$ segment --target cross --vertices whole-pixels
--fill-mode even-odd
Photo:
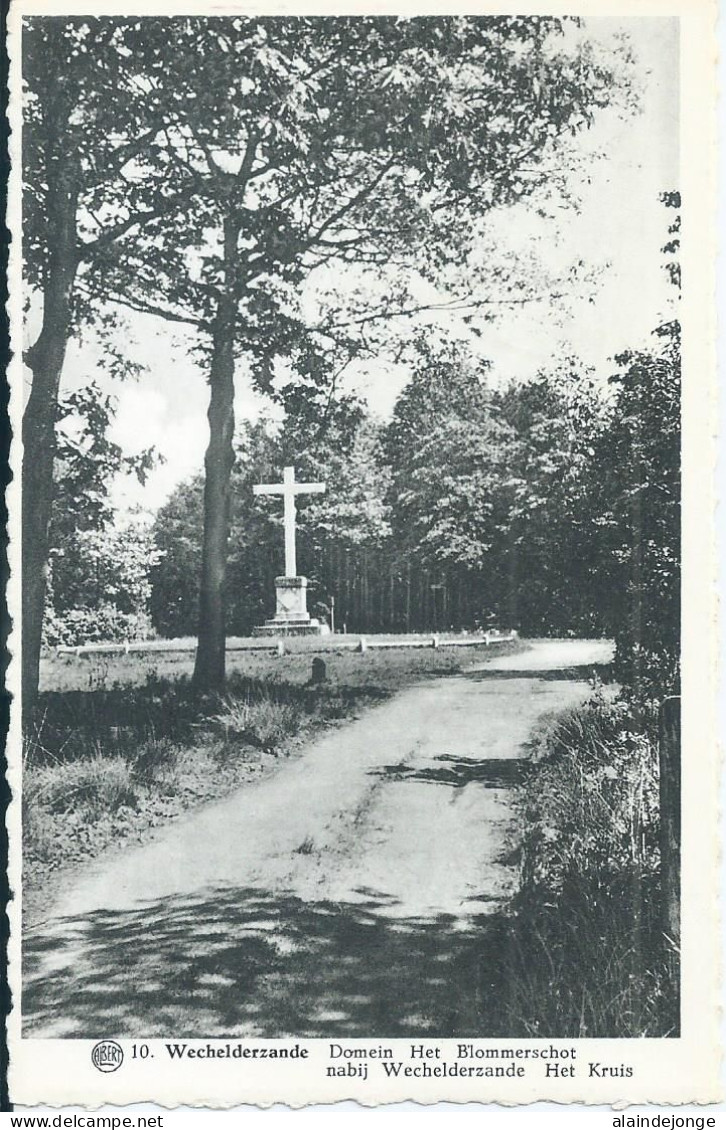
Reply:
[[[295,495],[303,493],[324,493],[327,486],[323,483],[296,483],[295,478],[295,468],[287,465],[284,469],[283,483],[253,485],[253,494],[258,495],[282,494],[284,501],[285,557],[285,575],[289,577],[297,576],[295,539],[296,519]]]

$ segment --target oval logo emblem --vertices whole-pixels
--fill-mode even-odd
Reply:
[[[105,1040],[97,1043],[93,1048],[91,1054],[92,1064],[100,1071],[106,1073],[115,1071],[120,1067],[123,1061],[123,1049],[117,1042],[110,1040]]]

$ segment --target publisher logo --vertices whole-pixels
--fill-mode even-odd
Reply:
[[[112,1072],[118,1069],[121,1065],[123,1061],[123,1050],[119,1044],[114,1041],[109,1040],[105,1040],[97,1043],[93,1048],[91,1054],[92,1064],[100,1071],[106,1073]]]

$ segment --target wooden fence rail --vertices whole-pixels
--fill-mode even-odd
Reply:
[[[360,635],[347,635],[322,637],[304,649],[306,653],[343,651],[348,650],[361,652],[380,649],[463,647],[488,646],[493,643],[512,641],[518,638],[517,631],[490,631],[476,636],[411,636],[394,639]],[[80,658],[136,654],[160,655],[191,654],[196,650],[196,641],[184,642],[147,641],[136,643],[89,643],[76,646],[61,645],[53,650],[56,656],[72,656]],[[286,637],[281,636],[262,640],[232,639],[227,642],[227,652],[265,652],[275,654],[285,654]]]

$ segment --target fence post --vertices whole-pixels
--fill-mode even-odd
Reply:
[[[677,950],[680,944],[680,859],[681,837],[681,722],[679,697],[669,697],[663,701],[660,711],[659,769],[660,773],[660,836],[662,924],[664,933]]]

